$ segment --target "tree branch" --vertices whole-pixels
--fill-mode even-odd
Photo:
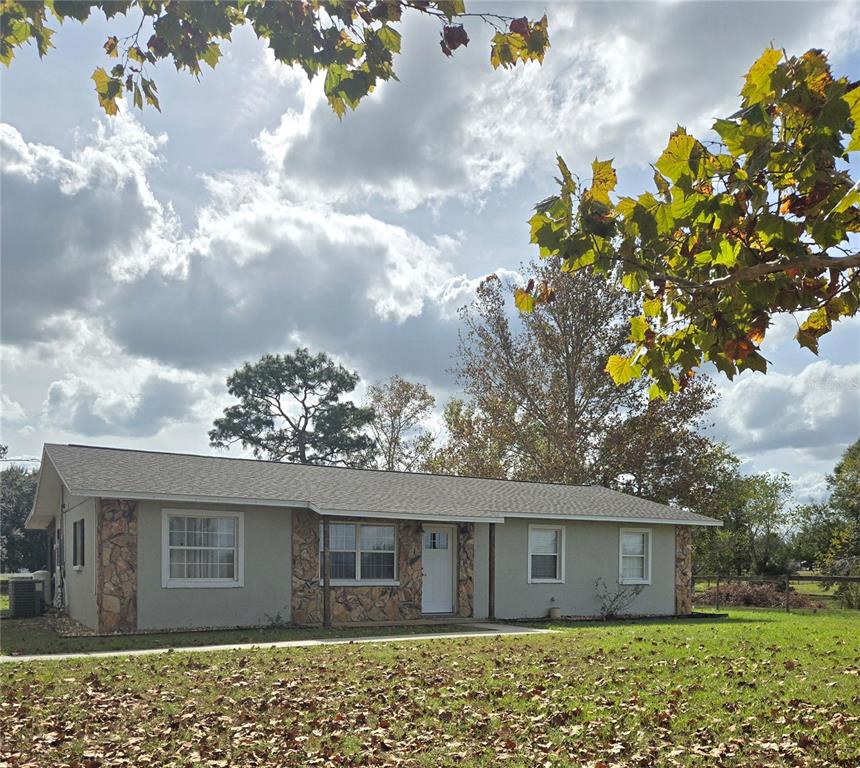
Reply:
[[[738,282],[757,278],[765,275],[792,269],[806,270],[810,268],[819,269],[833,269],[839,271],[856,267],[860,267],[860,252],[849,256],[841,257],[833,257],[822,254],[818,254],[788,262],[780,261],[765,262],[741,269],[723,278],[718,278],[702,285],[700,289],[719,289]]]

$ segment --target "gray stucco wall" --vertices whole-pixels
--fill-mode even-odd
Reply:
[[[96,541],[96,528],[95,499],[66,496],[64,500],[68,511],[63,516],[63,533],[67,610],[70,617],[91,628],[97,628],[97,607],[95,591]],[[74,523],[82,518],[85,522],[84,527],[85,546],[84,551],[84,566],[79,568],[73,566],[73,538]]]
[[[292,516],[289,509],[244,506],[244,586],[224,588],[162,588],[162,507],[169,508],[236,511],[234,506],[141,502],[138,506],[138,629],[157,629],[203,627],[225,627],[263,625],[279,614],[282,621],[287,622],[291,617],[291,546]]]
[[[535,618],[546,616],[550,607],[559,606],[562,615],[595,615],[599,613],[599,602],[595,593],[595,580],[601,576],[611,590],[617,588],[619,572],[619,530],[624,527],[648,528],[651,532],[651,581],[625,612],[631,614],[674,614],[674,579],[675,533],[672,525],[636,525],[580,521],[556,522],[552,520],[509,519],[496,527],[496,615],[498,619]],[[559,525],[565,527],[565,583],[528,584],[528,529],[530,524]]]

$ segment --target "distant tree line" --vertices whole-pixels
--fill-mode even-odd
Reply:
[[[0,572],[6,573],[44,568],[47,564],[47,544],[44,532],[25,530],[24,524],[33,504],[38,478],[38,470],[10,462],[0,472]],[[0,460],[6,460],[7,446],[0,444]]]

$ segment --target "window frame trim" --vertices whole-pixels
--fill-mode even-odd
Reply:
[[[329,582],[330,586],[400,586],[399,577],[399,540],[398,525],[394,522],[379,522],[330,519],[328,523],[333,524],[351,525],[355,527],[356,551],[356,579],[342,579],[330,578]],[[391,527],[394,531],[394,579],[361,579],[361,555],[363,551],[361,547],[360,528],[364,526],[371,527]],[[322,571],[323,540],[322,535],[322,518],[319,531],[318,560],[319,571]],[[324,579],[321,574],[319,581],[320,585],[324,585]],[[353,551],[351,550],[333,550],[329,551]]]
[[[86,529],[84,524],[85,518],[82,517],[72,522],[72,567],[74,571],[83,571],[85,564],[85,537]]]
[[[187,509],[173,508],[162,508],[161,554],[162,588],[170,589],[205,588],[244,588],[244,510],[228,511]],[[169,522],[171,517],[210,518],[236,518],[235,575],[234,579],[187,579],[170,578],[169,545]]]
[[[565,548],[566,526],[562,525],[542,524],[529,524],[527,536],[527,580],[529,584],[565,584]],[[531,538],[533,530],[550,530],[559,532],[558,543],[558,551],[556,554],[558,561],[557,578],[541,578],[532,576],[532,558],[533,554],[541,555],[547,553],[533,553],[531,550]]]
[[[618,581],[619,585],[650,585],[652,580],[652,528],[641,528],[623,527],[619,529],[618,549],[619,553],[618,570]],[[645,563],[643,579],[623,577],[623,536],[627,533],[645,534],[646,542],[644,556]]]

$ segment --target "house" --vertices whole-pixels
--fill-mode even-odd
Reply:
[[[46,530],[51,539],[55,599],[76,620],[103,633],[180,628],[254,626],[278,621],[307,625],[375,621],[402,622],[433,616],[511,619],[543,617],[555,606],[564,615],[596,615],[601,608],[594,586],[599,577],[614,590],[634,584],[642,588],[627,610],[633,614],[685,614],[691,611],[691,528],[721,524],[714,519],[598,487],[353,469],[49,443],[44,448],[39,485],[27,528]]]

